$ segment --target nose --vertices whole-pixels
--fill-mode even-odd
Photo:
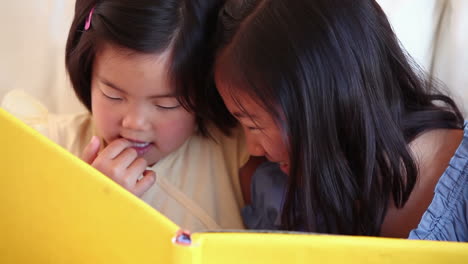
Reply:
[[[123,127],[130,130],[139,131],[144,131],[150,129],[150,123],[147,117],[146,111],[140,106],[131,106],[124,114],[124,116],[122,120],[122,127]]]
[[[249,153],[253,156],[265,156],[265,151],[258,136],[256,135],[252,135],[251,132],[247,131],[246,132],[246,139],[247,149]]]

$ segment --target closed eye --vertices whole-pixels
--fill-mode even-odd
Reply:
[[[259,131],[263,130],[263,128],[251,126],[246,126],[247,129],[251,131]]]
[[[156,107],[162,110],[171,110],[176,109],[180,107],[180,105],[172,106],[168,106],[156,105]]]
[[[104,96],[108,99],[118,101],[118,100],[122,100],[122,98],[120,97],[112,96],[108,95],[101,91]]]

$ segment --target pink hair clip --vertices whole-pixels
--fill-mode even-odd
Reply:
[[[91,24],[92,17],[94,10],[94,6],[90,11],[90,12],[85,22],[84,30],[86,31],[90,28]]]

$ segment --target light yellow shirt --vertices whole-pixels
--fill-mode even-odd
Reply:
[[[142,196],[143,200],[173,221],[182,228],[194,232],[207,230],[228,229],[244,229],[240,212],[244,204],[238,176],[239,169],[248,161],[248,155],[243,134],[240,128],[234,129],[230,138],[214,127],[208,128],[214,139],[206,138],[196,134],[192,135],[181,147],[158,162],[152,168],[156,173],[156,183]],[[6,95],[1,105],[5,109],[75,155],[80,156],[83,149],[89,142],[94,133],[91,115],[87,113],[72,115],[57,115],[49,113],[46,108],[35,99],[20,91],[13,91]]]

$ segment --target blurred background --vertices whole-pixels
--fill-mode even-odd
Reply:
[[[9,91],[13,89],[21,89],[39,99],[51,112],[60,113],[74,113],[80,111],[85,111],[76,99],[66,74],[64,63],[64,50],[69,27],[73,16],[74,0],[20,0],[10,1],[2,0],[2,15],[0,19],[1,32],[0,39],[0,100]],[[468,112],[468,51],[464,50],[468,47],[468,0],[378,0],[388,17],[403,46],[423,69],[446,84],[449,92],[467,115]]]

